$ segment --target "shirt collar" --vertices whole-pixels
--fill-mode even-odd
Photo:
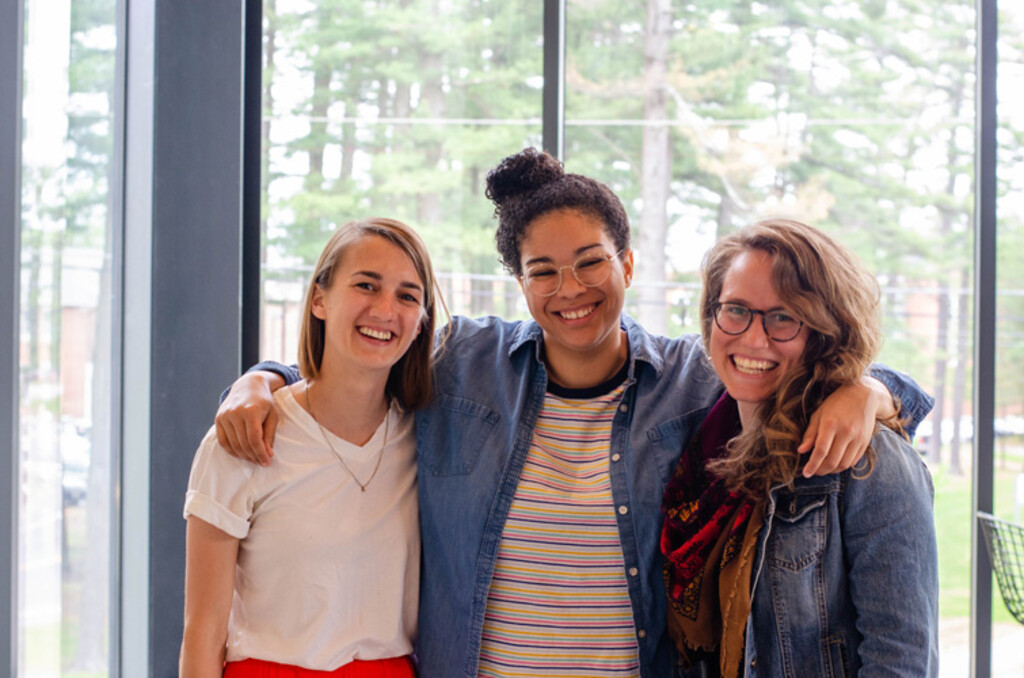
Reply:
[[[630,381],[635,380],[636,362],[640,361],[649,364],[655,371],[656,376],[660,376],[664,367],[664,359],[660,352],[656,350],[652,336],[634,320],[626,314],[621,314],[620,325],[626,332],[629,345],[629,359],[630,363],[628,377]],[[527,344],[532,343],[536,360],[540,362],[542,358],[543,333],[539,325],[532,319],[518,325],[509,346],[508,354],[510,358]]]

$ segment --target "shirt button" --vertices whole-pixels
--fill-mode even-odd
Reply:
[[[618,453],[614,453],[611,457],[612,462],[617,462],[621,460],[621,455]]]
[[[642,639],[646,638],[646,634],[647,635],[645,630],[642,629],[637,632],[637,636],[641,639]]]
[[[634,577],[638,575],[638,568],[634,567],[630,567],[628,573],[629,571],[630,576]]]
[[[626,515],[628,512],[628,507],[624,505],[622,505],[618,507],[618,511],[620,515]]]
[[[624,404],[620,404],[619,409],[622,412],[627,412],[628,410],[628,405]]]

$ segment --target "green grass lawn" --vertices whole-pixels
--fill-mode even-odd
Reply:
[[[935,519],[938,545],[940,592],[940,617],[968,616],[970,603],[970,537],[972,517],[972,483],[969,475],[961,477],[950,475],[945,468],[933,469],[933,479],[935,487]],[[1019,465],[1014,463],[1015,471],[996,469],[994,491],[996,516],[1008,520],[1013,520],[1013,482]],[[993,580],[993,621],[1014,621],[999,595],[997,585]],[[970,464],[969,458],[965,463]]]

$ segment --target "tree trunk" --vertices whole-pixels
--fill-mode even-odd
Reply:
[[[727,191],[721,190],[721,197],[716,214],[716,239],[720,238],[728,234],[732,230],[733,218],[735,211],[735,203],[730,197]]]
[[[306,188],[315,192],[322,190],[324,181],[323,166],[324,148],[327,142],[327,125],[326,120],[331,96],[329,88],[333,72],[329,65],[318,64],[314,72],[314,86],[312,98],[310,131],[309,136],[309,171],[306,181]]]
[[[947,337],[948,331],[949,301],[948,290],[945,281],[941,281],[938,296],[938,303],[934,373],[933,381],[934,385],[935,405],[931,415],[933,427],[932,434],[928,442],[927,454],[929,461],[934,467],[941,463],[942,427],[944,415],[947,359]]]
[[[78,643],[74,669],[87,672],[104,671],[109,667],[109,625],[111,529],[113,525],[111,507],[112,430],[113,406],[110,388],[112,381],[111,363],[113,359],[112,344],[111,273],[109,264],[112,260],[112,225],[108,219],[96,312],[94,316],[92,395],[90,438],[90,454],[86,500],[86,539],[78,613]]]
[[[35,379],[38,375],[41,342],[40,331],[41,266],[42,253],[38,233],[22,228],[22,237],[26,242],[22,250],[28,249],[30,253],[24,296],[27,302],[26,324],[29,341],[28,358],[27,365],[22,366],[22,373],[28,372]]]
[[[957,313],[957,330],[956,353],[957,359],[954,377],[953,390],[953,411],[954,415],[953,430],[953,436],[950,452],[950,473],[958,476],[963,475],[959,452],[961,433],[960,425],[966,388],[966,368],[968,361],[969,298],[968,289],[970,282],[970,272],[968,268],[962,268],[960,287],[958,292]]]
[[[264,193],[270,181],[269,150],[271,144],[272,122],[275,102],[272,85],[275,67],[277,28],[276,0],[264,0],[264,17],[266,24],[264,31],[265,40],[263,70],[261,88],[261,163],[261,189]],[[267,220],[267,210],[261,209],[260,220],[260,228],[261,238],[260,253],[261,271],[266,262]]]
[[[952,427],[950,471],[957,476],[961,473],[959,461],[960,423],[962,411],[964,371],[966,362],[962,349],[959,331],[956,340],[955,354],[949,351],[949,325],[952,300],[950,296],[955,283],[957,288],[963,289],[965,285],[955,282],[951,273],[945,280],[940,306],[938,345],[936,361],[937,377],[940,361],[942,365],[942,382],[936,381],[936,392],[942,391],[944,404],[945,376],[950,354],[958,357],[954,378],[954,392],[951,413],[953,418]],[[940,208],[940,241],[952,246],[954,212],[947,208]],[[954,134],[947,141],[947,166],[952,169],[958,165],[959,157]],[[950,90],[952,108],[958,115],[963,103],[962,86]],[[955,198],[957,175],[950,170],[945,191],[948,196]],[[945,408],[940,409],[938,396],[936,402],[936,430],[941,439],[941,426]],[[966,303],[958,293],[957,302],[959,328],[966,319],[961,306]],[[967,269],[962,269],[962,275],[967,275]],[[954,262],[950,267],[955,270],[957,266]]]
[[[667,204],[671,171],[671,157],[668,127],[660,122],[667,120],[666,74],[669,39],[671,28],[671,0],[647,0],[647,21],[644,48],[644,120],[649,123],[643,127],[641,171],[642,194],[642,211],[638,236],[638,258],[636,267],[637,295],[639,305],[638,319],[651,333],[666,334],[668,329],[668,314],[666,310],[664,281],[666,276]],[[659,121],[655,126],[649,121]]]

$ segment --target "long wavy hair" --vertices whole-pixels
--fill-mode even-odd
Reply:
[[[380,237],[394,244],[410,258],[423,286],[423,313],[420,332],[404,355],[391,367],[386,385],[386,392],[408,411],[426,406],[432,395],[432,358],[436,358],[444,344],[443,338],[435,344],[435,321],[439,309],[447,313],[425,244],[412,228],[400,221],[380,217],[351,221],[337,228],[323,249],[306,292],[299,340],[298,363],[300,374],[307,379],[315,379],[319,374],[325,346],[325,322],[312,313],[313,296],[317,286],[325,290],[331,287],[337,266],[348,248],[365,237]]]
[[[755,424],[728,443],[728,454],[708,465],[710,471],[725,479],[731,490],[743,492],[756,501],[766,498],[770,488],[780,483],[791,485],[807,456],[796,451],[811,415],[834,389],[859,379],[876,356],[882,343],[879,314],[880,289],[876,280],[850,252],[822,232],[797,221],[779,219],[757,222],[717,241],[705,256],[702,264],[703,286],[700,308],[701,331],[705,346],[710,346],[714,314],[726,274],[735,258],[743,252],[755,250],[767,253],[772,258],[771,282],[781,300],[810,330],[802,358],[783,377],[776,392],[757,406]],[[865,469],[858,467],[858,474],[869,475],[874,465],[874,451],[869,449]],[[898,428],[897,421],[886,422]]]

